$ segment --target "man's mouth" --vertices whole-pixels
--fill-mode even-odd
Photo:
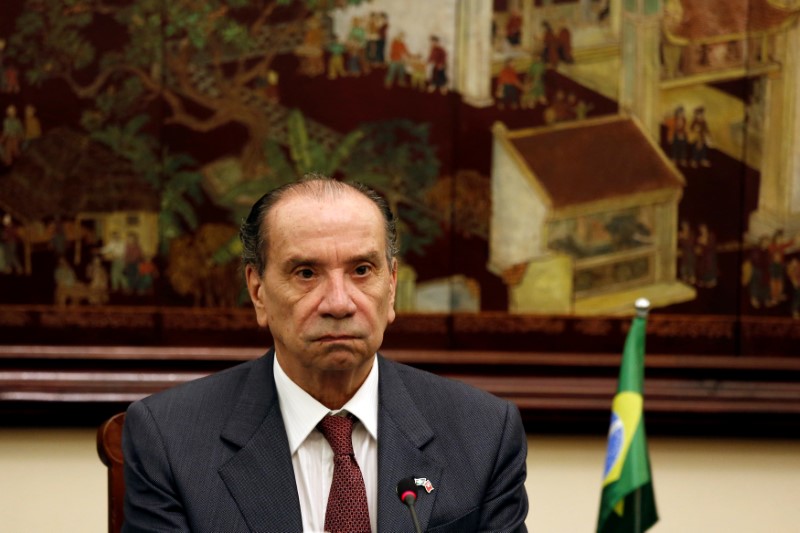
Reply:
[[[357,337],[353,335],[326,335],[318,338],[317,341],[320,342],[338,342],[352,340],[356,339]]]

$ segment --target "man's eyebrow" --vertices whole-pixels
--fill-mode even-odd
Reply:
[[[376,264],[381,261],[382,254],[378,251],[373,250],[369,252],[357,255],[353,257],[352,262],[368,262]]]
[[[299,256],[294,256],[289,258],[283,263],[284,267],[288,270],[292,270],[300,266],[315,267],[319,265],[319,261],[311,258]]]
[[[306,267],[315,268],[322,264],[320,260],[304,256],[293,256],[286,259],[283,264],[284,268],[289,271],[299,267]],[[353,264],[365,262],[376,264],[381,262],[383,255],[380,251],[374,250],[356,254],[346,260],[347,264]]]

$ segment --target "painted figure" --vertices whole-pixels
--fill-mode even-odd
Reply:
[[[523,86],[513,65],[513,59],[506,59],[503,67],[499,73],[497,80],[497,86],[498,108],[502,109],[507,105],[514,109],[518,107],[520,98],[520,94],[523,89]]]
[[[6,82],[4,72],[5,72],[4,61],[4,53],[6,45],[5,39],[0,38],[0,93],[6,93]]]
[[[570,92],[567,96],[567,115],[566,120],[575,120],[578,116],[578,106],[579,108],[577,97],[574,92]]]
[[[13,105],[9,105],[6,109],[6,116],[3,123],[2,133],[0,136],[0,143],[3,149],[3,162],[7,165],[11,165],[15,159],[20,156],[20,150],[25,134],[23,125],[17,115],[17,108]]]
[[[139,270],[139,265],[143,258],[143,253],[139,241],[138,233],[133,232],[129,232],[127,236],[127,241],[125,246],[124,259],[125,264],[124,269],[124,274],[127,282],[126,286],[130,289],[134,289],[138,286]]]
[[[554,100],[549,107],[544,110],[544,119],[547,124],[552,124],[558,122],[562,122],[570,119],[572,115],[572,112],[567,101],[566,95],[563,90],[559,89],[556,92]]]
[[[523,22],[522,16],[518,9],[512,8],[508,16],[506,24],[506,38],[509,44],[514,47],[518,47],[521,43],[521,38]]]
[[[696,261],[694,237],[691,226],[688,221],[682,221],[678,235],[679,261],[679,276],[682,281],[692,285],[696,283]]]
[[[559,62],[559,40],[548,21],[542,21],[542,27],[544,32],[543,39],[542,59],[548,67],[555,68]]]
[[[388,16],[384,11],[379,14],[378,35],[376,43],[376,63],[383,66],[386,62],[385,55],[387,38],[389,29]]]
[[[363,19],[359,17],[353,17],[351,21],[351,28],[347,38],[348,66],[348,71],[350,75],[358,76],[363,73],[365,74],[369,72],[369,66],[366,57],[366,31],[363,25]]]
[[[345,44],[339,41],[334,34],[332,41],[328,45],[329,54],[327,77],[332,80],[338,77],[343,77],[347,76],[347,72],[345,68]]]
[[[769,291],[770,297],[767,303],[768,306],[778,305],[782,301],[786,299],[784,292],[785,256],[788,249],[794,244],[793,240],[788,240],[784,239],[784,231],[780,229],[775,231],[772,239],[768,247],[769,253]]]
[[[769,301],[769,279],[768,275],[769,261],[769,245],[770,239],[766,236],[761,236],[758,241],[757,245],[751,249],[748,258],[743,266],[742,279],[743,284],[747,286],[752,307],[758,310]]]
[[[574,115],[577,120],[583,120],[587,118],[589,112],[594,108],[593,104],[587,102],[581,99],[576,102],[573,109]]]
[[[704,167],[711,167],[710,162],[708,159],[708,148],[710,145],[710,131],[705,118],[704,108],[702,106],[695,108],[692,121],[690,127],[690,135],[692,142],[692,158],[690,164],[693,167],[700,165]]]
[[[5,69],[5,93],[11,93],[16,94],[20,92],[21,88],[19,82],[19,72],[17,68],[13,65],[8,65]]]
[[[56,216],[50,227],[50,235],[49,244],[56,258],[65,256],[68,243],[64,222],[61,220],[60,216]]]
[[[390,44],[389,62],[387,72],[385,79],[385,86],[390,89],[396,80],[399,86],[405,86],[406,83],[405,78],[406,60],[409,54],[408,50],[405,43],[405,35],[403,31],[399,31]]]
[[[67,304],[75,305],[84,302],[94,305],[99,305],[107,302],[107,292],[98,291],[92,288],[91,281],[88,283],[78,280],[74,270],[65,257],[60,257],[54,270],[55,289],[54,298],[54,303],[58,306],[63,306]]]
[[[108,302],[109,296],[109,275],[99,255],[94,255],[91,262],[86,269],[86,276],[89,281],[89,289],[93,296],[93,300],[99,304],[104,304]]]
[[[697,287],[711,288],[717,285],[718,269],[716,243],[716,238],[713,232],[711,232],[706,224],[700,224],[698,228],[698,234],[695,243],[695,252],[697,260]]]
[[[560,62],[573,63],[571,32],[566,26],[562,26],[557,35],[548,21],[543,21],[542,26],[544,33],[542,38],[544,47],[542,53],[542,57],[548,67],[555,68]]]
[[[32,141],[41,137],[42,133],[41,123],[36,115],[36,108],[32,105],[25,105],[24,129],[25,133],[24,134],[25,139],[24,142],[25,148]]]
[[[378,12],[370,12],[368,16],[365,30],[366,32],[366,57],[371,66],[377,66],[379,32],[380,16]]]
[[[3,217],[2,221],[3,225],[2,232],[2,246],[4,260],[4,264],[2,268],[2,273],[7,273],[22,274],[24,270],[18,258],[18,251],[19,236],[18,231],[10,214],[6,213]]]
[[[56,285],[56,289],[57,293],[61,289],[70,289],[76,284],[77,278],[74,270],[65,258],[61,257],[58,261],[54,273],[54,278]],[[60,298],[56,298],[58,301]]]
[[[574,62],[572,51],[571,31],[566,26],[562,26],[559,31],[558,38],[557,36],[559,59],[562,61],[570,64]]]
[[[546,91],[544,77],[546,70],[546,66],[539,55],[534,53],[529,67],[524,85],[524,94],[522,98],[522,107],[532,109],[538,104],[547,105]]]
[[[100,251],[105,258],[111,261],[111,291],[127,290],[128,284],[125,275],[125,255],[126,247],[125,243],[118,232],[113,232],[108,242]]]
[[[153,260],[152,256],[148,256],[138,264],[138,273],[136,289],[137,294],[142,295],[153,294],[154,280],[158,273],[157,268]]]
[[[688,146],[687,123],[683,106],[679,106],[675,108],[672,117],[666,120],[667,132],[667,141],[670,147],[670,157],[672,161],[685,167],[687,163],[687,150]]]
[[[424,91],[426,87],[426,82],[427,72],[426,74],[427,63],[424,57],[420,54],[408,54],[406,61],[407,70],[410,76],[411,88]]]
[[[447,81],[446,66],[447,54],[445,49],[441,45],[438,36],[430,36],[430,49],[428,59],[428,63],[432,65],[432,69],[429,87],[429,92],[433,92],[438,89],[443,95],[447,93]]]
[[[325,72],[323,52],[324,33],[322,28],[320,18],[313,16],[306,20],[306,32],[304,36],[303,43],[295,49],[295,54],[298,56],[300,63],[299,69],[300,73],[310,76],[316,76]]]
[[[794,319],[800,319],[800,261],[796,258],[792,258],[787,265],[787,276],[789,279],[791,286],[790,312]]]

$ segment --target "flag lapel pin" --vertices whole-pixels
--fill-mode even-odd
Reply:
[[[415,484],[424,488],[427,493],[433,492],[434,488],[432,484],[429,479],[422,477],[424,478],[414,478]]]

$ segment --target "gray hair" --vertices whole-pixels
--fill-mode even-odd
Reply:
[[[241,225],[239,235],[242,245],[242,266],[251,265],[261,278],[266,267],[269,229],[266,222],[270,211],[284,198],[292,194],[312,196],[321,198],[340,195],[345,192],[352,191],[359,193],[373,202],[383,216],[386,239],[386,255],[387,263],[391,267],[393,258],[398,254],[396,219],[385,199],[372,189],[362,184],[342,182],[322,175],[311,173],[303,176],[302,180],[281,186],[263,195],[252,207],[249,214]]]

